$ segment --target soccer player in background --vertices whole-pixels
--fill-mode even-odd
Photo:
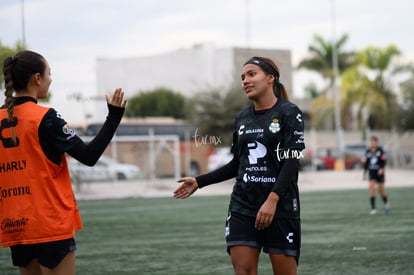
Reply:
[[[119,124],[125,109],[124,92],[120,89],[116,89],[112,97],[106,96],[109,111],[105,122],[100,131],[93,140],[86,144],[80,139],[56,110],[38,105],[37,99],[46,99],[51,81],[51,71],[48,63],[44,57],[34,51],[22,51],[14,56],[6,58],[3,65],[5,85],[5,104],[0,109],[0,141],[0,187],[1,191],[0,206],[0,220],[2,224],[0,232],[0,246],[10,247],[13,265],[18,266],[21,275],[39,275],[43,274],[60,275],[75,275],[75,232],[82,227],[82,222],[73,192],[65,153],[90,167],[96,163],[111,140]]]
[[[370,214],[373,215],[377,214],[376,207],[376,186],[377,186],[382,199],[384,203],[384,208],[387,214],[390,209],[390,205],[385,189],[385,175],[386,155],[382,147],[378,146],[378,136],[371,136],[370,141],[370,147],[366,151],[365,157],[364,172],[364,179],[366,179],[368,173],[369,186],[369,190],[371,209]]]
[[[300,219],[300,208],[298,184],[299,159],[304,148],[304,125],[301,111],[298,107],[289,101],[284,85],[280,82],[280,73],[278,68],[272,60],[264,57],[253,57],[244,64],[241,72],[242,88],[253,104],[236,115],[232,148],[233,158],[229,163],[218,169],[196,177],[185,177],[178,180],[181,184],[174,192],[174,198],[187,198],[200,188],[236,177],[236,181],[231,196],[225,230],[227,250],[230,255],[235,274],[257,274],[259,255],[262,249],[269,254],[274,274],[297,274],[297,267],[299,259],[301,238]]]

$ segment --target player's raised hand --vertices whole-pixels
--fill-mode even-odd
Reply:
[[[188,197],[192,195],[198,188],[198,184],[195,178],[193,177],[183,177],[185,178],[181,178],[176,182],[182,183],[182,185],[177,188],[174,192],[173,194],[175,199],[183,199]]]
[[[105,95],[107,103],[114,106],[124,108],[126,105],[127,100],[124,99],[124,93],[122,90],[122,88],[117,88],[111,98],[107,94]]]

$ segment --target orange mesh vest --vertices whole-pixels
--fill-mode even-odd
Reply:
[[[14,121],[8,121],[6,109],[0,109],[0,242],[2,246],[10,246],[20,244],[30,244],[61,240],[74,237],[76,231],[82,227],[81,218],[71,185],[69,171],[65,155],[62,154],[60,166],[48,159],[41,148],[39,141],[38,129],[41,121],[48,109],[30,101],[14,107],[14,117],[18,119]],[[11,138],[11,126],[13,126],[17,143],[15,144]]]

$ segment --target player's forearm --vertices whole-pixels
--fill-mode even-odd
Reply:
[[[119,124],[124,112],[124,108],[109,105],[109,113],[107,119],[98,133],[92,140],[92,141],[87,144],[81,141],[68,151],[68,154],[82,163],[90,166],[94,165],[101,156],[112,139]]]
[[[284,164],[280,172],[277,180],[271,192],[275,192],[279,196],[283,196],[286,191],[294,178],[296,179],[299,168],[299,160],[295,158],[291,158],[293,159],[286,159]]]
[[[208,173],[201,175],[197,177],[196,178],[199,188],[201,188],[208,185],[220,182],[233,178],[237,175],[238,165],[239,161],[235,158],[234,157],[231,161],[222,167]]]

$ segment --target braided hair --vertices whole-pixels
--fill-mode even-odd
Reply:
[[[39,73],[43,75],[46,68],[46,63],[44,57],[37,53],[32,51],[21,51],[14,56],[8,57],[5,60],[3,64],[3,70],[5,85],[5,106],[7,109],[9,123],[17,119],[13,115],[14,98],[13,95],[14,92],[18,92],[27,88],[30,79],[33,74]],[[12,126],[11,129],[11,134],[13,139],[15,140],[15,136],[14,131]]]
[[[12,70],[14,63],[14,57],[7,57],[4,62],[3,69],[5,85],[5,93],[4,91],[5,99],[5,106],[7,107],[8,117],[10,121],[13,117],[13,100],[14,102],[13,93],[13,83]]]

